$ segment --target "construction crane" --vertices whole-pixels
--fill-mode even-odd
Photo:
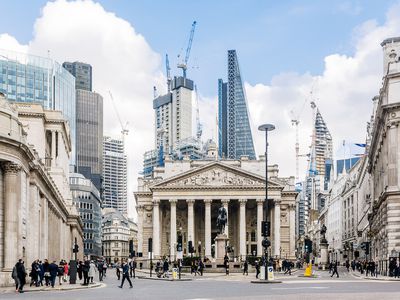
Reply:
[[[129,130],[127,129],[129,122],[126,122],[125,125],[123,123],[116,105],[112,94],[111,91],[109,91],[110,97],[112,101],[113,106],[120,124],[121,128],[121,131],[123,139],[124,139],[127,134],[128,136]]]
[[[166,68],[167,82],[167,86],[168,94],[171,90],[171,81],[170,70],[171,70],[170,68],[168,55],[167,53],[165,58],[166,64]]]
[[[296,116],[292,109],[291,114],[291,122],[294,127],[295,125],[296,135],[295,151],[296,155],[296,183],[299,182],[299,158],[302,157],[309,156],[308,154],[304,154],[300,155],[299,153],[300,149],[299,142],[299,129],[300,117],[304,109],[306,103],[308,99],[306,98],[300,110]]]
[[[189,41],[186,51],[185,57],[183,61],[184,62],[178,63],[177,67],[182,69],[183,73],[183,77],[186,78],[187,63],[188,63],[189,58],[193,40],[196,24],[198,22],[194,21],[192,24],[192,26],[190,34]],[[181,55],[178,55],[178,60],[180,56]]]
[[[199,98],[196,84],[195,87],[195,92],[196,110],[196,136],[199,141],[200,141],[202,134],[202,124],[200,123],[199,112]]]

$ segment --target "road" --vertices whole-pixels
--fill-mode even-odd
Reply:
[[[318,278],[307,278],[297,277],[298,273],[291,276],[277,275],[283,282],[279,284],[253,284],[249,281],[255,278],[252,274],[247,277],[238,274],[229,276],[211,275],[202,278],[196,277],[193,281],[181,282],[173,282],[139,279],[133,280],[134,288],[130,290],[128,284],[122,289],[118,288],[119,281],[111,273],[105,281],[106,287],[72,291],[48,292],[38,292],[19,294],[1,294],[0,299],[47,299],[68,300],[75,299],[80,300],[121,299],[150,300],[154,299],[173,300],[204,300],[213,299],[217,300],[270,299],[321,299],[325,300],[334,299],[366,300],[371,299],[387,300],[400,299],[400,282],[366,280],[354,277],[346,272],[340,272],[340,278],[330,278],[328,272],[322,271],[316,271]]]

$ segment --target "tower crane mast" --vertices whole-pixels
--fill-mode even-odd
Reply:
[[[198,98],[199,98],[196,84],[195,87],[195,92],[196,110],[196,136],[198,140],[200,140],[202,135],[202,124],[200,123],[199,112],[199,103]]]
[[[167,53],[165,58],[166,64],[166,68],[167,82],[167,86],[168,94],[171,90],[171,80],[170,69],[171,71],[169,61],[168,55]]]
[[[183,61],[184,62],[178,63],[177,67],[182,69],[183,73],[183,77],[186,78],[186,75],[187,65],[190,55],[195,29],[197,23],[195,20],[192,24],[188,45],[186,51],[185,57]],[[179,56],[178,57],[179,59]]]
[[[120,115],[116,105],[112,94],[111,91],[109,91],[110,97],[112,101],[113,106],[120,124],[121,128],[121,131],[123,139],[124,139],[126,134],[127,136],[129,132],[128,127],[129,122],[126,122],[125,125],[123,123]]]

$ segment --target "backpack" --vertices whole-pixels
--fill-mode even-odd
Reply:
[[[14,280],[15,279],[17,278],[17,271],[15,266],[14,266],[12,271],[11,276]]]

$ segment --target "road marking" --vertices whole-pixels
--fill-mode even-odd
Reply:
[[[270,289],[277,290],[289,290],[304,289],[327,289],[330,287],[295,287],[291,288],[272,288]]]

